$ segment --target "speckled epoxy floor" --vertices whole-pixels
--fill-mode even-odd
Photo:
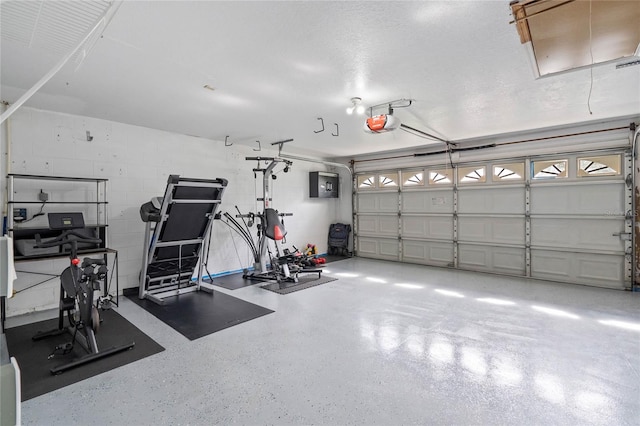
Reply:
[[[23,403],[23,425],[105,425],[316,424],[450,424],[454,425],[533,424],[640,424],[640,294],[353,258],[327,265],[327,274],[338,276],[338,281],[284,296],[260,289],[258,285],[234,291],[221,290],[277,312],[193,341],[189,340],[123,297],[118,312],[166,348],[164,352]]]

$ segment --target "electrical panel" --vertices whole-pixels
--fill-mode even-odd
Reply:
[[[337,173],[335,173],[316,171],[318,172],[309,172],[309,196],[312,198],[339,198],[339,178]]]

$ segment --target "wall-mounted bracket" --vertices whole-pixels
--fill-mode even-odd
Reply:
[[[228,147],[233,145],[233,143],[229,142],[228,141],[229,136],[227,136],[229,135],[225,136],[225,147]]]
[[[324,131],[325,130],[324,125],[323,118],[316,118],[321,121],[321,126],[322,126],[321,130],[315,131],[314,129],[314,133],[319,133]]]
[[[292,139],[286,139],[288,140],[284,140],[276,142],[271,143],[272,147],[274,145],[278,145],[279,147],[278,156],[280,156],[283,146],[286,143],[291,142],[294,140]]]
[[[260,141],[256,141],[256,142],[258,145],[258,149],[255,149],[254,147],[253,151],[261,151],[261,145]]]
[[[332,136],[339,136],[339,127],[338,123],[334,123],[334,124],[336,128],[336,132],[334,134],[332,131]]]

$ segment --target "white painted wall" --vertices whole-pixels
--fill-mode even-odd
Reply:
[[[139,207],[152,197],[163,195],[169,173],[194,178],[227,178],[229,183],[222,201],[221,211],[235,212],[235,204],[243,211],[261,209],[255,198],[261,194],[261,173],[255,181],[252,170],[257,163],[244,160],[246,156],[275,156],[278,152],[264,149],[259,154],[250,147],[237,144],[226,148],[223,141],[216,141],[102,120],[27,108],[22,108],[11,117],[9,170],[2,174],[3,188],[6,183],[6,173],[56,176],[99,177],[108,179],[109,247],[119,251],[120,288],[136,287],[141,264],[144,230],[144,225],[139,216]],[[273,207],[280,211],[294,213],[285,223],[288,233],[286,246],[302,248],[308,243],[315,243],[321,253],[326,252],[328,225],[337,222],[351,223],[351,184],[348,170],[340,171],[340,199],[309,199],[308,171],[332,171],[320,164],[295,160],[289,173],[280,172],[272,185]],[[253,265],[250,252],[243,241],[220,222],[215,222],[208,269],[211,274],[238,270]],[[57,307],[58,283],[55,279],[19,293],[7,303],[7,315],[15,315],[31,311]],[[65,267],[65,259],[33,262],[21,262],[16,265],[18,270],[58,273]],[[21,273],[15,287],[18,291],[34,284],[44,277]],[[35,184],[30,188],[22,188],[34,197],[42,184]],[[44,187],[52,192],[64,190],[56,186]],[[86,141],[86,130],[94,137],[91,142]]]

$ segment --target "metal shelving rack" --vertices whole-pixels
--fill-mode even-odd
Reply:
[[[118,305],[119,284],[118,279],[118,251],[109,248],[107,236],[108,219],[107,208],[107,187],[108,179],[100,178],[67,177],[18,174],[7,174],[7,219],[6,232],[14,241],[14,248],[18,240],[34,238],[35,234],[39,233],[43,238],[55,236],[55,233],[44,227],[21,227],[19,222],[14,221],[13,209],[17,206],[40,205],[56,205],[93,206],[95,210],[95,223],[88,223],[86,228],[95,230],[96,236],[103,241],[98,247],[79,250],[79,254],[102,254],[108,265],[108,254],[113,254],[113,264],[104,287],[104,296],[113,299],[113,295],[107,294],[115,275],[116,290],[114,304]],[[57,200],[39,201],[19,199],[15,199],[16,187],[20,181],[45,182],[68,182],[72,184],[85,184],[91,187],[95,184],[95,199],[91,201],[63,201]],[[62,251],[57,253],[43,254],[21,255],[14,249],[14,262],[29,261],[34,261],[55,258],[65,257],[69,254]],[[36,285],[49,281],[50,277]],[[21,271],[25,273],[33,273],[35,272]],[[53,278],[58,276],[50,274]]]
[[[108,225],[106,206],[107,206],[107,185],[108,179],[98,178],[65,177],[16,174],[9,174],[7,177],[7,202],[8,206],[7,221],[7,231],[8,235],[14,237],[14,230],[29,228],[15,228],[16,224],[13,215],[13,208],[17,205],[34,205],[43,204],[43,201],[15,200],[15,186],[17,180],[70,182],[95,184],[95,201],[46,201],[45,204],[70,205],[96,205],[96,215],[95,222],[91,227],[107,227]],[[103,240],[103,246],[108,248],[108,243],[105,231],[104,236],[100,236]]]

